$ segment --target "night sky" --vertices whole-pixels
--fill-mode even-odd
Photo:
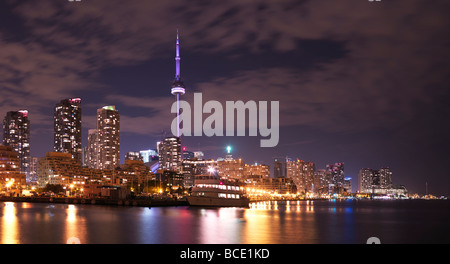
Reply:
[[[0,115],[2,119],[6,112],[28,109],[31,125],[31,155],[40,157],[53,148],[53,112],[55,104],[64,98],[82,97],[83,146],[87,144],[87,130],[95,127],[96,109],[106,105],[115,105],[121,115],[121,147],[122,163],[125,152],[154,148],[164,134],[171,135],[170,124],[175,115],[169,112],[174,99],[170,91],[175,72],[175,51],[176,29],[180,29],[181,47],[181,74],[186,86],[186,95],[182,98],[192,104],[193,92],[202,92],[204,101],[217,100],[225,106],[225,101],[280,101],[280,142],[275,148],[260,148],[261,137],[183,137],[183,144],[191,151],[202,150],[207,158],[224,157],[226,144],[233,146],[233,156],[242,158],[249,164],[256,162],[270,165],[272,171],[274,157],[291,157],[315,162],[317,170],[335,162],[345,162],[345,175],[353,178],[353,190],[357,189],[360,168],[378,168],[389,166],[393,172],[393,184],[405,184],[410,192],[424,194],[427,181],[430,193],[449,196],[450,126],[450,33],[450,0],[383,0],[379,2],[364,0],[250,0],[200,1],[84,0],[77,2],[62,0],[17,1],[0,0]]]

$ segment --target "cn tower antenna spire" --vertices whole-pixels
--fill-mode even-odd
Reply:
[[[183,81],[181,80],[180,65],[180,59],[181,61],[179,49],[180,48],[179,33],[178,28],[177,30],[176,51],[176,55],[175,59],[176,63],[176,71],[175,78],[172,84],[171,94],[176,95],[177,103],[177,137],[180,137],[179,124],[180,126],[179,119],[179,112],[180,114],[179,107],[179,96],[185,94],[185,87]]]

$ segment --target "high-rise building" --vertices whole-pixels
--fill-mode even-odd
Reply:
[[[97,110],[97,154],[97,168],[100,169],[111,169],[111,170],[120,165],[120,117],[119,113],[114,106],[105,106],[102,108]]]
[[[391,168],[385,167],[387,168],[382,168],[379,170],[380,176],[380,184],[381,188],[388,188],[386,189],[392,188],[392,171],[389,169]]]
[[[359,193],[370,193],[375,192],[375,188],[379,192],[379,189],[388,189],[392,188],[392,171],[388,168],[382,168],[378,170],[366,168],[362,168],[359,173]]]
[[[331,176],[332,184],[334,184],[335,187],[339,188],[343,188],[344,186],[345,179],[344,172],[344,163],[336,163],[334,164],[330,164],[326,166],[328,171],[331,172]]]
[[[348,193],[352,193],[352,178],[350,177],[346,177],[344,180],[344,191]]]
[[[181,149],[181,143],[179,137],[166,137],[163,141],[159,142],[158,146],[159,162],[159,170],[168,170],[177,172],[181,172],[182,168]]]
[[[291,161],[291,160],[286,161],[286,177],[292,179],[296,186],[298,192],[312,192],[314,188],[313,189],[314,184],[314,180],[315,164],[312,162],[306,162],[302,160],[299,159]]]
[[[368,168],[364,168],[359,171],[358,179],[359,185],[359,192],[364,193],[368,192],[372,187],[372,180],[374,172],[374,170]]]
[[[57,152],[70,153],[77,162],[81,164],[82,147],[81,126],[81,98],[64,99],[55,106],[54,117],[54,151]]]
[[[88,143],[86,151],[85,165],[89,168],[98,168],[98,157],[99,153],[98,144],[98,136],[97,129],[89,129],[88,132]]]
[[[20,172],[27,174],[27,181],[31,181],[30,176],[31,157],[30,154],[30,122],[28,118],[28,110],[21,110],[19,111],[11,111],[7,113],[4,119],[3,124],[3,145],[12,147],[13,151],[17,152],[19,157],[20,165]]]

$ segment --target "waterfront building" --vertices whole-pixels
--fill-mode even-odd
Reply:
[[[388,168],[382,168],[378,170],[366,168],[360,170],[358,177],[359,183],[359,193],[382,193],[382,189],[388,189],[392,188],[392,171]],[[381,189],[376,191],[373,189]]]
[[[243,160],[241,159],[233,159],[231,155],[227,155],[227,157],[223,160],[218,160],[217,163],[217,170],[219,175],[223,177],[226,177],[234,179],[244,179],[244,172],[245,164]]]
[[[142,160],[136,160],[126,159],[124,164],[120,165],[120,167],[115,170],[115,174],[116,178],[120,179],[120,184],[127,184],[135,193],[139,193],[143,191],[148,188],[148,183],[150,180],[154,180],[154,175],[148,166],[146,166]]]
[[[318,194],[329,194],[330,192],[330,184],[332,184],[332,177],[331,172],[328,171],[324,169],[320,169],[314,172],[314,192]]]
[[[111,170],[120,165],[120,115],[114,106],[105,106],[97,111],[97,164],[96,168],[101,169],[109,169]]]
[[[27,181],[30,182],[31,181],[30,174],[31,158],[30,153],[30,123],[27,110],[21,110],[17,111],[11,111],[7,113],[3,121],[3,145],[12,147],[13,151],[17,152],[19,158],[20,164],[20,172],[27,174]]]
[[[343,189],[345,181],[344,168],[344,163],[336,163],[334,164],[330,164],[326,166],[328,172],[329,171],[331,173],[331,177],[332,183],[336,189]]]
[[[149,167],[144,165],[143,161],[126,160],[124,164],[119,167],[112,170],[106,169],[96,169],[83,167],[68,153],[48,152],[45,157],[39,158],[38,167],[38,187],[44,187],[48,184],[61,185],[67,190],[71,189],[80,192],[88,185],[124,185],[133,188],[137,191],[142,191],[150,179],[154,179],[154,176]]]
[[[202,175],[211,173],[208,171],[216,170],[217,166],[217,162],[211,159],[212,160],[205,160],[194,158],[191,159],[184,159],[182,163],[183,167],[183,184],[184,188],[189,188],[193,186],[194,186],[194,182],[196,174],[197,175]]]
[[[261,176],[264,178],[269,178],[270,176],[270,167],[267,165],[261,164],[247,165],[247,163],[244,167],[243,178],[246,179],[250,177],[257,176]]]
[[[344,179],[344,183],[343,188],[344,186],[344,191],[348,193],[352,193],[352,179],[351,177],[347,177]]]
[[[305,193],[313,191],[314,181],[315,164],[312,162],[306,162],[302,160],[298,159],[296,160],[290,160],[286,161],[286,177],[293,180],[296,185],[298,192],[303,192]]]
[[[17,152],[15,152],[11,146],[6,146],[0,145],[0,188],[6,191],[20,188],[26,186],[26,174],[20,171],[20,160]]]
[[[166,137],[163,141],[159,142],[158,146],[159,162],[159,170],[169,170],[174,171],[178,173],[182,171],[181,147],[181,142],[179,137]]]
[[[60,103],[56,104],[54,111],[54,152],[70,153],[77,162],[81,164],[82,147],[81,126],[81,98],[73,98],[69,99],[61,100]]]
[[[380,174],[380,184],[381,188],[385,188],[388,189],[392,187],[392,172],[389,167],[385,167],[387,168],[380,168],[379,172]]]

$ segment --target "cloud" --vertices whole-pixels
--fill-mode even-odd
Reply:
[[[22,18],[29,35],[22,42],[0,39],[1,111],[26,107],[35,111],[39,121],[49,125],[48,111],[44,113],[43,109],[63,98],[76,95],[81,89],[106,88],[92,77],[109,66],[133,65],[159,57],[173,47],[174,28],[180,27],[184,49],[203,55],[219,53],[243,57],[236,50],[247,51],[264,56],[264,52],[283,54],[297,51],[303,40],[320,40],[343,43],[346,52],[344,57],[302,69],[289,64],[284,67],[265,65],[265,70],[240,70],[238,66],[234,72],[223,73],[223,77],[193,84],[195,89],[204,93],[206,100],[280,100],[282,125],[305,125],[340,131],[394,126],[413,118],[418,103],[429,104],[442,93],[443,80],[448,76],[449,40],[447,32],[449,25],[446,11],[450,4],[446,1],[435,1],[432,6],[426,1],[393,1],[375,5],[366,1],[353,0],[333,1],[253,1],[247,0],[213,1],[137,1],[99,0],[74,4],[61,1],[25,1],[14,4],[14,13]],[[147,116],[122,115],[129,133],[154,133],[167,123],[172,98],[138,98],[117,91],[105,99],[116,100],[127,106],[148,109]],[[146,125],[141,132],[139,128],[145,121]]]

